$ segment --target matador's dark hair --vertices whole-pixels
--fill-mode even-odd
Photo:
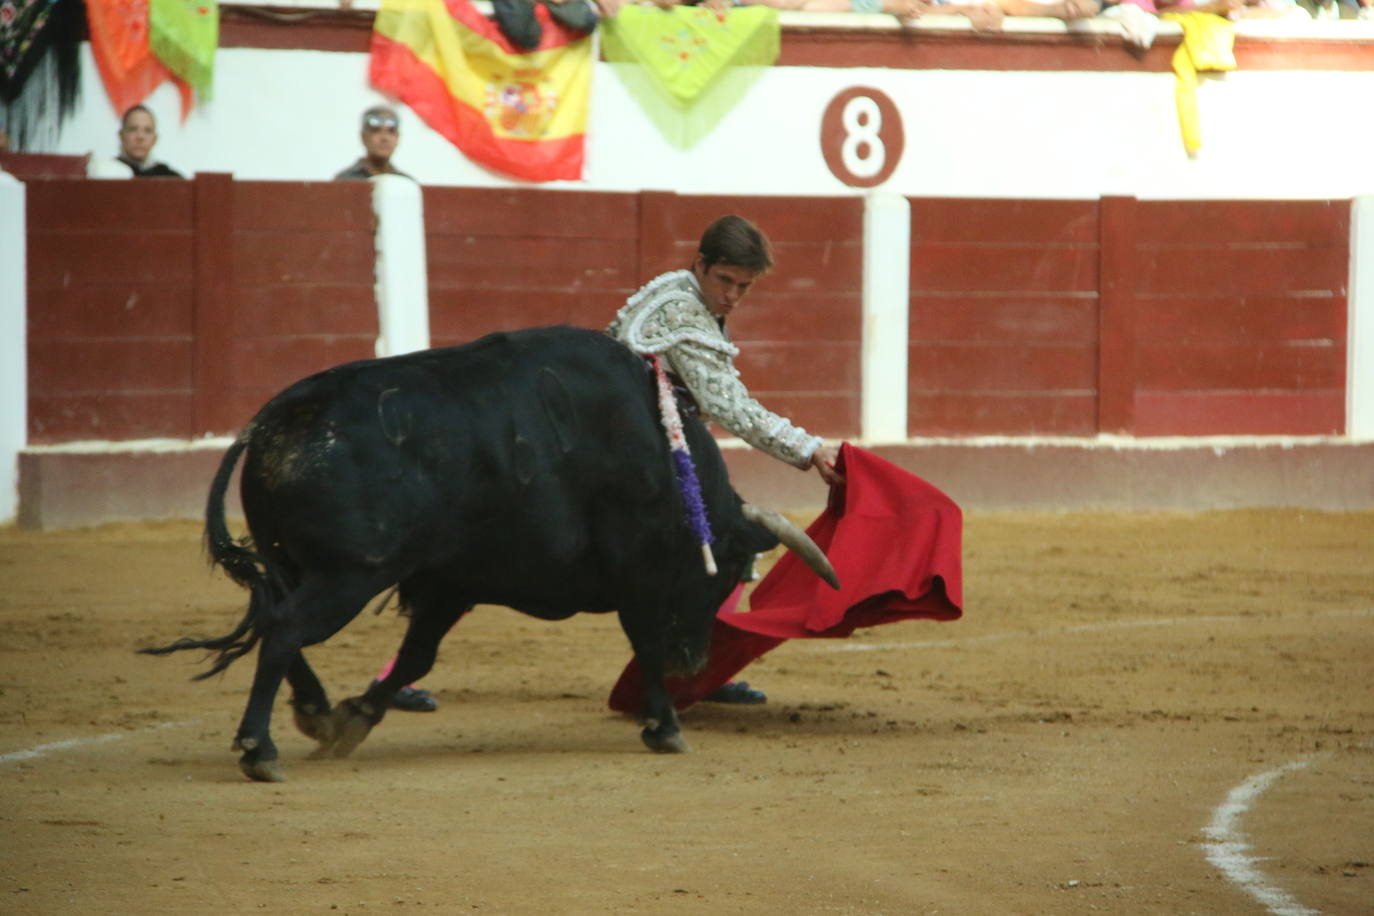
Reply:
[[[700,241],[698,250],[705,269],[717,263],[741,267],[762,274],[773,266],[771,246],[767,238],[760,229],[747,219],[734,215],[727,215],[716,220],[705,231]]]

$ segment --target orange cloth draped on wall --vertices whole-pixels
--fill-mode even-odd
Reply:
[[[909,619],[955,620],[962,616],[962,512],[950,498],[926,481],[860,448],[845,443],[838,463],[847,483],[832,490],[829,505],[808,529],[808,534],[827,555],[843,587],[834,591],[790,551],[784,554],[751,595],[751,611],[736,612],[743,588],[737,588],[717,614],[707,667],[695,677],[667,681],[676,708],[686,708],[726,682],[754,660],[790,638],[844,638],[858,629]],[[642,710],[643,692],[637,663],[631,660],[614,687],[608,704],[615,710],[635,714]]]
[[[497,27],[466,0],[384,0],[375,18],[371,49],[370,79],[375,87],[393,93],[473,161],[506,174],[531,181],[581,178],[592,68],[592,40],[557,23],[542,3],[535,3],[535,15],[542,28],[542,39],[535,49],[524,53],[509,42]]]
[[[152,52],[149,40],[149,0],[86,0],[88,26],[92,52],[110,101],[119,115],[146,99],[149,94],[166,80],[171,79],[176,85],[181,98],[181,116],[184,121],[192,106],[192,89],[187,83],[174,75]]]

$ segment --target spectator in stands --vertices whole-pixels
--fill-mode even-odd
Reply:
[[[1239,8],[1217,13],[1226,16],[1233,20],[1250,19],[1275,19],[1294,18],[1306,21],[1311,18],[1308,12],[1301,7],[1295,0],[1247,0]]]
[[[366,180],[381,174],[392,174],[408,178],[412,177],[394,167],[391,161],[399,142],[399,116],[395,109],[384,105],[369,107],[363,114],[361,121],[361,138],[366,154],[334,176],[334,180]]]
[[[158,138],[154,116],[146,106],[139,104],[128,109],[123,116],[119,132],[120,152],[116,159],[129,168],[134,178],[184,178],[181,174],[165,164],[152,159],[151,154]]]
[[[1006,15],[1018,17],[1034,17],[1059,19],[1069,21],[1094,17],[1100,12],[1102,5],[1100,0],[996,0],[997,4]]]
[[[921,4],[921,13],[935,15],[962,15],[966,17],[975,31],[995,31],[1000,29],[1005,14],[1002,8],[993,0],[970,0],[964,3],[957,0],[932,0],[929,4]]]
[[[1301,15],[1303,10],[1290,0],[1157,0],[1151,6],[1157,5],[1157,12],[1205,12],[1233,20],[1269,18],[1280,18],[1296,10]]]
[[[1298,0],[1171,0],[1109,0],[1102,13],[1103,17],[1117,21],[1121,25],[1127,42],[1147,50],[1155,39],[1158,27],[1157,14],[1169,12],[1207,12],[1234,20],[1253,19],[1308,18],[1304,8],[1298,5]]]
[[[1000,29],[1004,14],[1003,9],[995,0],[740,0],[742,5],[766,5],[782,10],[810,12],[845,12],[880,13],[892,15],[902,20],[915,20],[924,15],[962,15],[968,18],[973,28],[979,31],[991,31]],[[1072,0],[1072,2],[1087,2],[1087,0]]]
[[[931,12],[931,5],[923,0],[741,0],[741,5],[763,5],[786,11],[817,12],[843,12],[886,13],[902,19],[916,19],[924,12]],[[716,2],[706,2],[701,5],[718,6]],[[723,3],[727,8],[730,3]]]
[[[542,27],[535,16],[535,2],[543,2],[553,19],[573,31],[588,34],[595,30],[598,20],[597,8],[586,0],[492,0],[493,17],[501,31],[512,44],[523,50],[531,50],[538,45],[542,37]]]
[[[1295,0],[1299,5],[1312,19],[1323,20],[1357,19],[1366,20],[1374,19],[1374,0]]]

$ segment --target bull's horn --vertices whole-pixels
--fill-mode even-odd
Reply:
[[[745,503],[741,505],[745,518],[763,526],[775,535],[781,542],[795,553],[819,576],[835,589],[840,589],[840,583],[832,566],[823,552],[805,532],[776,511]]]

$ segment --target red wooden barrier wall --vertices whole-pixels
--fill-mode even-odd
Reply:
[[[1101,201],[912,200],[909,425],[912,435],[1089,435],[1107,431],[1139,435],[1336,434],[1343,432],[1349,203],[1345,201],[1137,201],[1132,198],[1105,198]]]
[[[1087,435],[1096,433],[1096,376],[1098,257],[1096,201],[912,199],[911,276],[908,412],[911,435],[1049,434]]]
[[[227,308],[233,315],[231,340],[219,348],[226,365],[225,382],[231,393],[232,429],[244,424],[269,397],[299,378],[340,363],[374,357],[378,323],[374,284],[374,243],[370,185],[363,182],[293,183],[273,182],[236,182],[232,220],[233,297]]]
[[[32,443],[190,435],[194,413],[194,365],[192,296],[194,272],[193,183],[164,181],[153,193],[133,182],[34,181],[27,185],[28,277],[29,437]]]
[[[201,174],[193,181],[35,181],[28,184],[29,360],[29,439],[36,444],[89,439],[184,438],[232,432],[248,420],[265,399],[291,381],[334,364],[373,355],[378,324],[373,289],[373,250],[370,187],[363,183],[233,182],[228,175]]]
[[[1343,426],[1348,202],[1148,202],[1108,197],[1097,201],[913,200],[911,253],[910,426],[913,435],[1340,433]],[[230,433],[267,398],[293,380],[336,363],[371,356],[376,332],[370,187],[363,183],[234,182],[226,175],[201,175],[191,182],[34,181],[28,184],[30,439],[34,443]],[[760,223],[774,241],[777,265],[731,322],[743,373],[762,402],[825,436],[858,434],[861,330],[862,202],[856,198],[679,197],[668,193],[621,194],[495,189],[426,188],[432,340],[444,346],[500,329],[558,322],[601,328],[638,284],[665,270],[688,265],[701,231],[717,215],[735,211]]]
[[[606,326],[615,310],[638,285],[638,197],[631,194],[427,187],[424,192],[429,282],[431,341],[436,347],[463,343],[492,332],[561,322],[596,329]]]
[[[1135,432],[1140,435],[1271,434],[1336,434],[1344,432],[1349,216],[1349,201],[1280,202],[1268,201],[1193,202],[1154,201],[1135,204]]]

